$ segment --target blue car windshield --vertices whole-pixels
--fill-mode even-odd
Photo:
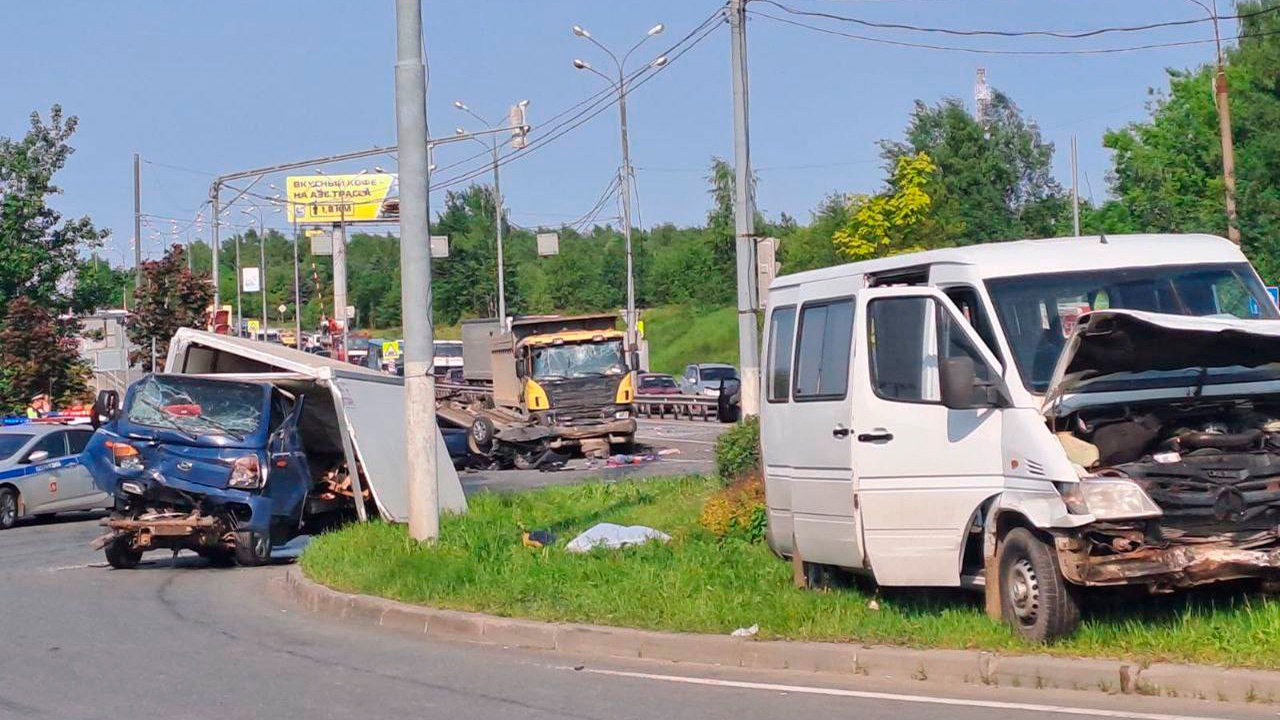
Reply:
[[[262,388],[254,384],[204,379],[181,376],[151,376],[140,385],[132,396],[126,415],[129,422],[151,427],[172,429],[187,435],[225,435],[241,439],[257,431],[262,421],[265,403],[265,395]]]
[[[8,460],[22,448],[34,435],[21,433],[5,433],[0,435],[0,461]]]

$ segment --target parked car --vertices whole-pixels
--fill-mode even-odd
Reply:
[[[731,365],[720,363],[698,363],[688,365],[680,381],[680,388],[684,394],[719,397],[721,384],[725,380],[738,378],[737,370]]]
[[[60,512],[110,508],[113,503],[111,495],[95,488],[92,476],[82,462],[82,454],[94,431],[90,427],[33,423],[0,427],[0,530],[10,528],[20,518],[33,516],[39,518],[48,517]]]
[[[968,588],[986,593],[985,607],[1029,641],[1051,641],[1074,632],[1088,588],[1130,587],[1157,593],[1223,581],[1280,578],[1280,375],[1280,313],[1240,248],[1225,239],[1201,235],[1135,235],[1021,241],[936,250],[782,276],[771,282],[766,330],[761,434],[770,545],[778,555],[802,560],[806,575],[818,583],[842,570],[871,576],[881,586]]]
[[[682,393],[673,376],[663,373],[640,373],[638,376],[637,395],[677,395]]]

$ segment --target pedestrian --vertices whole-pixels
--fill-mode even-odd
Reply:
[[[44,393],[40,393],[33,396],[30,403],[26,409],[26,415],[29,420],[34,420],[49,415],[52,411],[52,405],[50,396]]]

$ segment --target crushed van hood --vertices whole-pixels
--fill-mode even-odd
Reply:
[[[1042,406],[1047,414],[1063,396],[1075,392],[1087,381],[1109,374],[1243,367],[1252,368],[1280,362],[1280,320],[1246,320],[1231,318],[1182,316],[1127,310],[1100,310],[1081,315],[1057,363]]]

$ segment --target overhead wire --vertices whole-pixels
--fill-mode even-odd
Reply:
[[[774,6],[790,14],[827,19],[856,24],[867,28],[897,30],[958,36],[1013,37],[1048,37],[1060,39],[1085,39],[1107,34],[1145,32],[1158,29],[1196,25],[1223,19],[1243,20],[1280,11],[1280,4],[1237,15],[1200,17],[1189,19],[1157,22],[1138,25],[1105,27],[1079,31],[962,29],[921,26],[903,23],[879,22],[821,11],[802,10],[775,0],[750,0]]]

